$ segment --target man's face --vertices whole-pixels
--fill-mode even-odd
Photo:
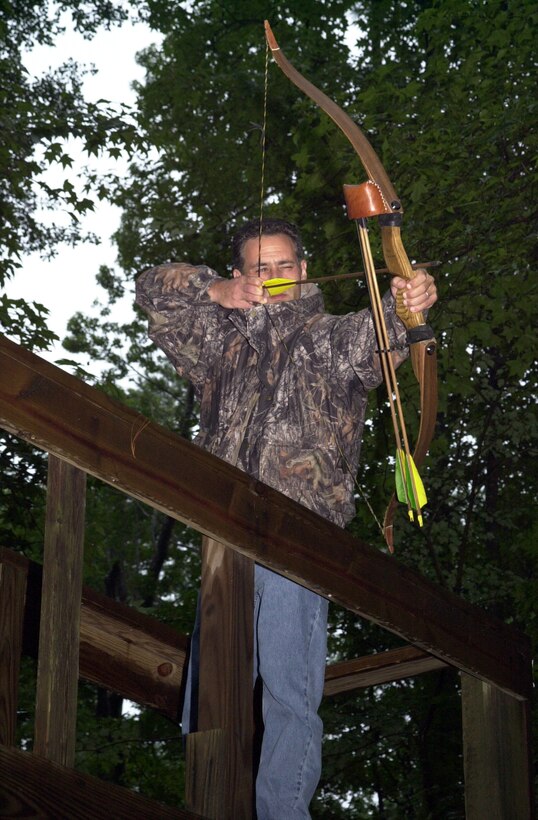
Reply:
[[[263,280],[277,278],[286,278],[294,280],[306,279],[306,261],[297,259],[294,244],[290,237],[284,234],[261,235],[261,250],[258,238],[253,238],[246,241],[243,247],[244,266],[242,271],[234,268],[233,273],[234,278],[241,276],[258,276]],[[266,291],[270,297],[269,303],[289,301],[300,297],[301,286],[297,286],[275,296],[270,296],[270,291]]]

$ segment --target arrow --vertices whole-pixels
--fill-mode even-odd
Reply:
[[[298,280],[293,280],[285,278],[274,278],[267,280],[263,283],[263,287],[269,290],[274,290],[273,295],[277,295],[294,286],[298,285],[300,286],[308,284],[320,284],[331,281],[362,278],[366,275],[364,271],[350,273],[338,274],[321,277],[317,277]],[[438,266],[442,263],[438,261],[415,263],[410,266],[414,269],[432,268]],[[388,267],[374,269],[376,274],[390,274],[395,275]]]

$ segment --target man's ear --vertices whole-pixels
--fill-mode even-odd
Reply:
[[[234,268],[232,272],[232,274],[233,278],[237,278],[241,276],[242,276],[242,274],[240,270],[236,268]]]
[[[303,280],[307,278],[307,264],[306,260],[302,259],[300,263],[301,273],[300,277],[302,281]]]

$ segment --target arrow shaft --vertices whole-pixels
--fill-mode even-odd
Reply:
[[[322,284],[329,281],[348,280],[362,278],[366,276],[365,271],[360,271],[349,273],[337,274],[326,276],[309,278],[302,280],[289,280],[289,286],[296,285],[303,286],[309,284]],[[415,263],[411,265],[413,269],[433,268],[442,264],[438,261]],[[374,274],[391,274],[395,275],[388,267],[374,269]],[[269,290],[272,288],[278,287],[282,285],[264,283],[262,286]]]

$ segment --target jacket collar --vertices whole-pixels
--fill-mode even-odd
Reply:
[[[248,310],[231,310],[228,317],[240,333],[242,333],[256,349],[265,348],[272,341],[279,341],[291,335],[309,319],[314,315],[324,312],[323,297],[317,286],[312,284],[304,287],[300,299],[268,305],[257,305]]]

